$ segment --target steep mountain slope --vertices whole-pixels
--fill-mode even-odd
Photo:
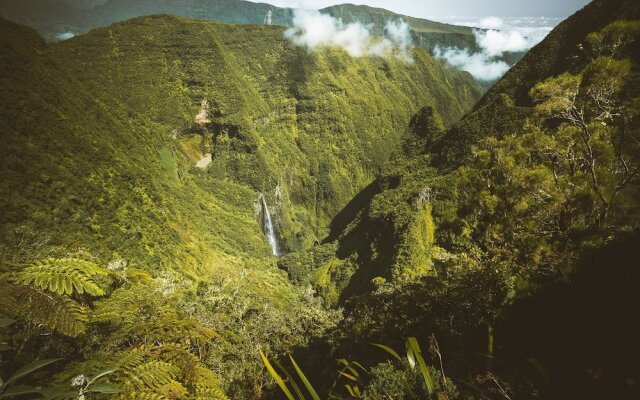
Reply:
[[[59,56],[69,61],[74,74],[106,101],[116,99],[127,104],[138,114],[163,126],[165,132],[173,132],[187,152],[192,151],[194,164],[206,151],[212,153],[213,160],[207,171],[211,176],[240,183],[265,194],[274,211],[282,244],[292,250],[304,248],[325,236],[329,221],[357,192],[372,180],[381,164],[401,140],[404,126],[418,106],[429,104],[437,108],[450,123],[473,103],[480,91],[469,75],[449,69],[422,50],[415,51],[413,64],[386,58],[350,58],[341,50],[329,49],[309,54],[284,40],[281,27],[255,26],[230,26],[161,16],[136,19],[57,44],[52,47]],[[193,123],[193,117],[201,107],[208,122],[202,125]]]
[[[508,71],[503,78],[492,87],[474,107],[473,112],[469,113],[447,133],[447,137],[435,152],[449,161],[463,162],[469,154],[470,145],[477,139],[491,135],[501,136],[508,132],[520,131],[523,127],[519,120],[527,116],[532,103],[529,92],[535,84],[566,71],[576,71],[584,65],[585,50],[583,44],[585,36],[591,32],[598,31],[617,19],[635,19],[640,12],[640,4],[623,0],[609,0],[607,1],[594,1],[560,24],[549,34],[545,40],[530,50],[522,61]]]
[[[640,62],[637,36],[640,8],[631,1],[596,1],[564,22],[482,98],[481,103],[446,131],[436,111],[427,106],[414,116],[408,128],[409,137],[376,181],[357,196],[333,221],[327,243],[337,241],[338,250],[335,257],[325,250],[320,263],[308,262],[307,268],[321,268],[314,273],[339,276],[340,282],[315,278],[347,290],[343,300],[353,293],[373,288],[372,278],[400,280],[406,275],[438,274],[438,265],[456,258],[449,252],[464,254],[488,251],[499,243],[516,251],[531,247],[527,256],[511,254],[515,263],[530,263],[554,270],[567,261],[564,255],[553,261],[551,248],[540,249],[536,246],[567,246],[566,239],[578,246],[597,231],[634,229],[637,219],[637,145],[633,138],[637,129],[638,66]],[[295,269],[297,254],[282,260],[284,268]],[[535,229],[550,229],[548,237],[534,235]],[[582,180],[567,184],[576,186],[571,190],[561,186],[580,175]],[[555,51],[560,42],[568,45],[573,51]],[[544,201],[529,190],[539,190],[548,198]],[[615,22],[622,16],[632,18],[632,22]],[[564,99],[572,90],[578,91],[575,98]],[[591,98],[600,92],[606,93],[606,98]],[[518,101],[511,98],[518,93],[525,97]],[[604,101],[612,108],[599,109]],[[562,109],[566,104],[577,109],[575,118],[573,108]],[[572,158],[591,161],[584,165]],[[598,131],[602,127],[611,131],[605,134]],[[524,164],[530,171],[517,171]],[[545,223],[556,223],[555,227],[544,227]],[[503,232],[506,223],[513,231]],[[513,216],[523,211],[520,219]]]
[[[290,307],[299,308],[304,293],[292,287],[273,265],[270,250],[253,215],[254,191],[231,182],[223,182],[193,170],[191,164],[160,124],[138,117],[132,109],[114,99],[103,100],[74,76],[69,65],[52,54],[51,48],[33,30],[2,21],[0,25],[1,63],[0,169],[2,176],[0,187],[1,229],[2,315],[12,315],[11,291],[6,287],[6,276],[44,257],[76,257],[94,261],[126,281],[108,289],[111,297],[95,302],[87,296],[81,301],[93,309],[119,314],[115,320],[103,315],[103,327],[93,331],[100,347],[86,353],[81,340],[72,341],[48,329],[60,323],[41,320],[35,325],[19,325],[25,345],[7,364],[3,357],[2,375],[38,358],[64,356],[65,363],[91,361],[67,369],[60,377],[65,386],[74,375],[92,373],[101,365],[112,365],[114,355],[123,360],[140,350],[137,346],[149,341],[168,326],[182,327],[179,340],[165,335],[162,341],[183,343],[190,338],[194,315],[216,303],[217,316],[234,313],[229,307],[262,310],[253,316],[264,326],[262,316]],[[205,325],[225,336],[254,317],[220,320],[208,311]],[[219,347],[212,357],[230,356],[246,337],[236,334],[230,342],[214,342],[210,346]],[[50,318],[61,318],[64,324],[74,319],[53,305],[31,305],[31,315],[41,307]],[[189,305],[188,294],[197,289],[205,296],[215,288],[215,300]],[[77,335],[89,321],[81,314],[72,333]],[[137,327],[134,336],[118,326],[125,322]],[[275,325],[295,330],[299,323],[281,321]],[[228,364],[226,380],[234,380],[233,368]],[[201,360],[210,352],[202,347]],[[255,329],[251,341],[260,340]],[[33,292],[23,302],[31,304]],[[225,301],[233,292],[233,303]],[[215,375],[208,378],[215,385]]]
[[[74,375],[96,373],[100,368],[142,356],[153,374],[125,390],[122,399],[139,391],[167,397],[167,393],[193,394],[222,387],[235,398],[259,398],[268,380],[255,349],[262,348],[278,353],[303,345],[339,320],[339,312],[328,310],[304,288],[294,286],[278,267],[260,225],[266,209],[258,200],[264,191],[283,243],[291,249],[304,248],[325,234],[331,217],[373,178],[379,167],[401,140],[404,126],[417,108],[427,103],[439,109],[451,122],[469,108],[481,93],[469,75],[448,69],[420,49],[412,53],[414,64],[393,58],[351,58],[341,49],[326,49],[310,54],[284,40],[282,26],[234,26],[155,15],[121,23],[60,43],[47,43],[33,30],[0,20],[1,61],[0,156],[0,259],[1,312],[19,319],[7,342],[14,344],[13,333],[22,344],[9,363],[0,365],[2,376],[35,359],[65,355],[65,367],[55,381],[63,388]],[[80,311],[75,320],[56,307],[52,313],[23,316],[19,307],[48,310],[47,306],[33,304],[32,287],[16,282],[17,271],[48,270],[45,298]],[[90,297],[80,285],[68,287],[60,265],[90,261],[98,265],[86,270],[104,277]],[[200,387],[199,379],[186,373],[195,368],[213,387]],[[178,374],[173,363],[186,359],[192,364]],[[127,382],[126,367],[119,368],[119,381]],[[220,386],[214,372],[202,372],[204,367],[219,371]]]
[[[360,193],[332,222],[332,231],[325,243],[306,252],[285,256],[279,263],[295,281],[313,284],[329,303],[342,304],[348,311],[333,339],[334,357],[379,362],[361,342],[402,344],[399,338],[415,335],[424,339],[434,333],[440,345],[429,342],[436,366],[441,355],[449,376],[478,378],[465,382],[470,396],[537,398],[637,398],[639,346],[631,338],[640,334],[634,324],[633,305],[639,302],[638,292],[629,289],[640,284],[636,268],[638,256],[634,246],[640,227],[640,53],[640,8],[635,1],[598,0],[565,21],[515,67],[463,119],[446,130],[434,109],[426,107],[414,116],[407,130],[412,134],[375,182]],[[601,349],[591,350],[595,342],[608,344]]]

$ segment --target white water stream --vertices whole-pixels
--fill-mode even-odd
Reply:
[[[266,200],[263,194],[260,194],[260,199],[262,207],[263,213],[263,230],[266,237],[271,247],[272,253],[279,258],[282,254],[279,248],[274,226],[270,212],[267,205]]]

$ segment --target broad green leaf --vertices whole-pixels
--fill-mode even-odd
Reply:
[[[366,368],[362,366],[359,362],[355,361],[351,361],[353,362],[349,363],[358,367],[367,374],[369,373]]]
[[[302,400],[306,400],[300,388],[291,375],[288,370],[281,365],[278,361],[274,360],[273,363],[286,377],[288,382],[292,385],[294,391],[298,397],[298,398]]]
[[[99,384],[96,384],[91,386],[86,392],[88,393],[92,392],[97,393],[117,393],[121,390],[118,387],[112,384],[108,383],[103,383]]]
[[[106,369],[97,373],[94,377],[89,380],[89,385],[101,378],[112,373],[116,371],[116,369]]]
[[[421,373],[424,379],[429,395],[433,394],[435,390],[433,380],[430,374],[424,359],[422,356],[420,348],[416,338],[415,337],[411,337],[407,339],[407,348],[411,348],[411,352],[415,357],[417,361],[420,368]]]
[[[260,356],[268,371],[289,400],[295,400],[294,396],[293,396],[282,379],[275,370],[261,350],[259,350]]]
[[[350,362],[345,359],[339,359],[338,361],[346,367],[355,377],[359,377],[360,375],[357,370],[356,370],[352,367]]]
[[[15,323],[15,322],[16,321],[6,317],[0,317],[0,328],[5,328]]]
[[[4,352],[9,351],[13,349],[12,347],[6,344],[2,343],[1,345],[0,343],[0,352]]]
[[[389,347],[382,344],[375,343],[371,343],[372,345],[382,349],[389,353],[390,354],[399,361],[403,360],[402,359],[398,353],[396,351]]]
[[[9,388],[1,394],[0,393],[0,398],[6,398],[10,397],[23,395],[27,394],[40,393],[41,388],[37,387],[22,385],[16,385]]]
[[[48,359],[35,361],[21,368],[11,377],[7,380],[6,385],[8,385],[13,382],[37,370],[60,360],[61,358],[55,359]]]
[[[345,387],[348,391],[351,396],[355,398],[356,398],[355,392],[353,390],[350,385],[346,384]]]
[[[411,369],[415,369],[416,362],[413,348],[409,345],[409,341],[407,340],[406,344],[407,358]]]
[[[339,374],[344,376],[349,379],[355,382],[357,381],[357,378],[354,376],[346,373],[342,371],[339,371]]]
[[[308,380],[303,372],[295,361],[291,355],[289,355],[289,357],[294,367],[300,378],[314,400],[320,400],[320,398],[309,381]]]

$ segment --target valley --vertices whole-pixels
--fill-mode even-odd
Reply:
[[[292,9],[241,1],[9,1],[3,4],[0,22],[0,292],[0,397],[12,399],[350,399],[476,399],[635,398],[640,380],[634,316],[639,303],[636,273],[640,191],[639,98],[640,6],[630,0],[595,0],[561,23],[527,54],[503,53],[492,61],[516,64],[493,86],[435,56],[435,48],[455,46],[479,52],[474,29],[403,16],[367,6],[336,5],[305,16],[313,22],[326,22],[334,36],[316,45]],[[66,29],[76,33],[66,40],[51,40]],[[264,24],[265,10],[273,10],[273,25]]]

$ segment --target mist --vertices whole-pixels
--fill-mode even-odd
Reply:
[[[381,38],[371,34],[371,27],[358,22],[345,24],[340,20],[329,15],[323,14],[316,10],[294,10],[293,26],[285,31],[285,36],[295,44],[305,48],[310,52],[326,46],[339,47],[343,49],[352,57],[375,56],[392,56],[403,61],[412,62],[410,51],[412,43],[408,24],[401,20],[388,22],[385,27],[385,37]]]
[[[510,53],[527,51],[545,38],[548,33],[552,30],[552,26],[514,26],[499,17],[487,17],[474,22],[463,23],[480,29],[474,30],[475,40],[481,52],[471,53],[468,49],[450,48],[436,48],[434,52],[435,57],[446,61],[453,66],[461,70],[466,71],[479,80],[489,82],[499,79],[511,67],[506,63],[498,58],[506,53]],[[513,20],[514,23],[522,24],[521,20]]]

